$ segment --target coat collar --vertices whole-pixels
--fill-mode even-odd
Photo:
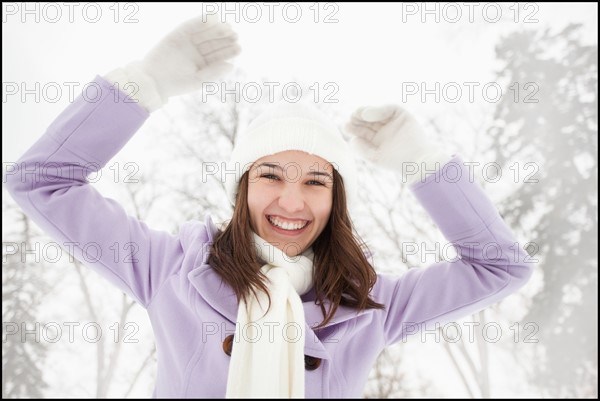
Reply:
[[[188,273],[188,279],[199,294],[212,308],[232,323],[236,323],[238,305],[236,296],[232,288],[225,283],[211,266],[207,263],[209,252],[205,252],[200,265],[197,266]],[[321,308],[314,301],[314,292],[312,289],[302,297],[306,324],[305,354],[322,358],[329,358],[325,350],[322,343],[309,325],[315,325],[323,320]],[[352,308],[340,305],[332,319],[323,328],[330,327],[370,312],[366,310],[359,312]],[[212,244],[217,228],[208,215],[205,222],[208,242]],[[327,309],[330,304],[326,303]]]

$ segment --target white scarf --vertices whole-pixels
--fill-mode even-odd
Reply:
[[[304,309],[299,295],[306,293],[312,287],[313,253],[311,248],[302,254],[291,258],[253,232],[258,258],[267,263],[260,269],[268,278],[267,286],[271,299],[271,306],[267,313],[268,299],[265,293],[257,291],[258,297],[250,296],[248,302],[240,301],[228,376],[226,398],[305,398],[305,367],[304,363],[305,325]]]

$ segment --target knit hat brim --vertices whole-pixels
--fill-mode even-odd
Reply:
[[[290,150],[297,150],[321,157],[331,164],[343,178],[346,191],[347,201],[350,205],[356,196],[356,170],[355,161],[350,146],[343,138],[340,130],[333,124],[319,110],[304,104],[291,104],[287,103],[273,106],[254,120],[238,139],[226,168],[227,176],[224,184],[231,203],[235,204],[239,181],[244,173],[251,167],[254,162],[262,157]]]

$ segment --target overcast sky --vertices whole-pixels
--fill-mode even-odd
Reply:
[[[590,42],[597,41],[597,3],[511,3],[497,22],[497,3],[479,3],[475,6],[467,6],[463,3],[397,3],[393,4],[309,3],[283,3],[269,8],[262,3],[159,3],[75,3],[73,7],[60,3],[3,3],[2,45],[3,111],[2,129],[3,161],[13,161],[25,151],[69,102],[73,91],[76,96],[93,77],[141,57],[154,43],[180,23],[202,13],[230,11],[223,16],[239,34],[243,52],[236,60],[236,65],[248,77],[247,82],[258,83],[268,94],[268,87],[261,84],[265,78],[283,85],[296,79],[315,84],[322,102],[328,94],[340,103],[335,106],[348,111],[359,105],[403,101],[415,109],[423,106],[418,94],[407,96],[407,83],[449,83],[478,82],[481,86],[494,78],[494,46],[500,34],[514,30],[516,25],[542,25],[557,29],[571,22],[583,22],[586,27],[585,34]],[[437,103],[429,99],[426,107],[433,112],[454,105],[443,101]],[[474,105],[485,100],[480,90],[475,90],[474,101],[468,102],[466,86],[461,101]]]

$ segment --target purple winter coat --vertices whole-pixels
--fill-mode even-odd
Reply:
[[[105,198],[89,184],[85,176],[103,167],[135,133],[149,116],[148,112],[99,76],[94,80],[102,89],[101,100],[91,103],[80,97],[63,111],[46,132],[18,161],[19,170],[6,176],[7,189],[29,217],[59,243],[75,243],[74,256],[136,300],[148,312],[155,336],[158,355],[157,380],[154,397],[224,397],[230,356],[224,353],[222,344],[225,337],[234,333],[237,310],[236,296],[206,262],[216,228],[208,216],[205,222],[189,221],[181,225],[178,235],[154,230],[132,217],[114,200]],[[332,321],[316,334],[309,326],[323,320],[312,291],[302,296],[306,317],[305,355],[323,359],[318,369],[306,372],[306,397],[361,397],[369,373],[379,353],[387,346],[401,340],[418,328],[430,328],[474,313],[513,293],[529,280],[534,266],[526,261],[527,256],[480,186],[472,181],[461,159],[456,156],[438,172],[411,186],[411,190],[448,240],[456,246],[461,258],[451,262],[444,261],[425,268],[410,269],[403,275],[379,275],[371,296],[388,307],[384,310],[369,310],[358,313],[347,307],[340,307]],[[114,259],[114,243],[133,254],[130,258]],[[103,252],[95,263],[96,254],[83,258],[84,249],[95,251],[99,248]]]

